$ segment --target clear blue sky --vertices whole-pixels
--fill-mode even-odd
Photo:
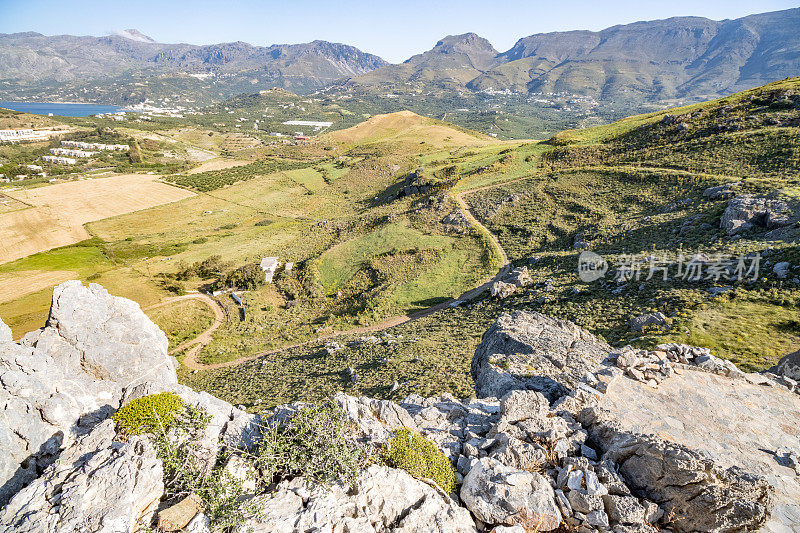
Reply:
[[[256,45],[306,42],[319,39],[350,44],[396,63],[430,48],[443,36],[473,31],[486,38],[500,51],[508,50],[518,38],[535,33],[576,29],[598,30],[616,24],[686,15],[703,16],[717,20],[735,18],[754,13],[800,7],[800,0],[770,0],[679,0],[661,1],[639,0],[514,0],[503,2],[464,0],[406,0],[382,1],[345,0],[325,2],[313,0],[233,0],[221,1],[199,0],[104,0],[0,0],[0,33],[34,31],[45,34],[104,35],[120,29],[135,28],[158,41],[203,44],[241,40]]]

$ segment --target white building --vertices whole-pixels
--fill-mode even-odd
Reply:
[[[278,257],[266,257],[262,259],[260,265],[265,274],[265,281],[270,284],[273,281],[274,275],[277,270],[279,266]]]
[[[87,158],[93,156],[98,152],[86,151],[78,149],[60,148],[50,148],[50,153],[54,155],[73,157],[80,157]]]
[[[80,141],[68,140],[62,140],[61,143],[62,147],[74,148],[78,149],[87,150],[110,151],[127,151],[131,148],[129,145],[117,144],[89,143]]]
[[[76,164],[77,160],[73,158],[65,157],[50,155],[46,155],[41,158],[45,161],[58,164]]]

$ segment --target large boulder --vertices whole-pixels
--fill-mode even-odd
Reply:
[[[729,236],[757,227],[772,229],[789,225],[793,216],[788,203],[776,192],[763,196],[756,196],[749,194],[738,196],[730,200],[720,220],[720,227],[726,231]]]
[[[795,381],[800,381],[800,350],[799,350],[781,358],[777,364],[769,370],[771,373],[791,379]]]
[[[90,284],[86,288],[80,281],[72,280],[57,286],[54,290],[50,313],[45,330],[54,330],[59,337],[71,345],[80,357],[80,365],[88,373],[97,379],[116,381],[125,388],[145,381],[177,383],[175,359],[167,355],[168,343],[166,336],[141,310],[137,303],[124,298],[112,296],[99,284]],[[36,343],[36,336],[26,337],[26,344]]]
[[[473,466],[464,480],[460,493],[460,497],[466,506],[478,519],[489,525],[521,525],[525,530],[552,531],[561,525],[561,513],[555,502],[555,493],[548,480],[539,473],[520,470],[507,466],[492,458],[484,457]]]
[[[569,321],[558,320],[536,312],[515,311],[502,314],[485,334],[472,359],[471,372],[474,379],[476,392],[479,397],[501,397],[511,389],[526,389],[541,392],[552,403],[579,385],[582,376],[588,371],[593,370],[611,349],[609,345]]]
[[[406,471],[375,465],[360,473],[356,488],[351,490],[339,483],[327,487],[309,483],[302,478],[282,482],[273,493],[256,497],[250,504],[256,511],[243,525],[241,530],[256,533],[282,531],[345,531],[372,532],[391,531],[409,533],[477,533],[477,529],[469,512],[433,486],[411,477]]]
[[[0,513],[0,530],[22,533],[133,532],[139,529],[140,523],[149,524],[164,490],[162,465],[146,436],[134,437],[124,444],[114,441],[115,433],[113,421],[107,420],[79,440],[44,471],[42,475],[16,495]]]
[[[2,328],[0,344],[0,449],[0,506],[45,469],[60,452],[119,407],[124,389],[146,381],[168,385],[177,385],[174,359],[167,355],[167,338],[146,316],[135,302],[111,296],[99,285],[83,286],[79,281],[69,281],[55,288],[47,327],[24,336],[20,344],[11,342],[6,328]]]
[[[662,312],[656,312],[654,313],[645,314],[632,318],[629,322],[629,327],[632,332],[641,332],[647,328],[655,328],[666,331],[670,329],[669,319]]]

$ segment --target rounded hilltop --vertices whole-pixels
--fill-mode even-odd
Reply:
[[[350,128],[329,133],[324,136],[327,140],[341,143],[352,144],[364,144],[381,143],[426,145],[431,148],[472,145],[485,145],[500,142],[487,135],[432,118],[422,116],[408,110],[398,112],[375,115],[363,122]]]

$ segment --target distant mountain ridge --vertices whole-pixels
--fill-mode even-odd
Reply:
[[[521,39],[508,51],[499,53],[484,39],[472,33],[446,37],[430,50],[399,65],[390,65],[353,78],[350,85],[391,90],[408,84],[446,89],[509,90],[523,93],[562,92],[587,95],[602,99],[631,95],[647,99],[708,98],[742,90],[800,73],[800,7],[782,11],[753,15],[733,20],[715,21],[700,17],[680,17],[614,26],[598,32],[577,30],[532,35]]]
[[[209,72],[240,75],[252,72],[262,78],[280,80],[295,80],[286,84],[291,90],[306,87],[321,87],[333,81],[361,74],[388,64],[381,58],[348,45],[321,41],[302,44],[255,46],[242,42],[223,43],[210,45],[170,44],[158,43],[136,30],[125,30],[116,34],[102,37],[59,35],[47,36],[34,32],[0,34],[0,79],[13,80],[24,83],[39,82],[61,82],[78,79],[99,79],[131,74],[198,73]]]

